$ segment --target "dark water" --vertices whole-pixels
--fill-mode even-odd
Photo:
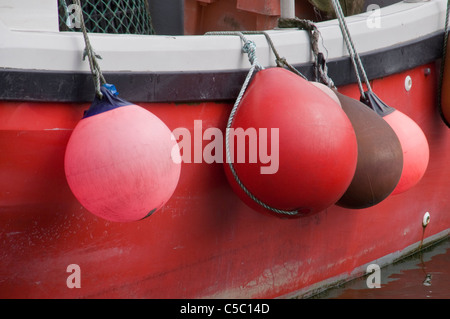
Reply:
[[[321,299],[450,299],[450,238],[447,238],[422,251],[395,263],[380,269],[381,288],[368,288],[367,281],[367,276],[359,278],[341,286],[326,291],[314,298]]]

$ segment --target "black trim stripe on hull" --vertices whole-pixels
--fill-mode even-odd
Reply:
[[[213,101],[226,101],[235,99],[247,74],[247,70],[231,71],[179,72],[104,72],[106,80],[116,86],[122,98],[133,102],[190,102]],[[94,90],[90,73],[76,73],[72,72],[10,69],[2,68],[0,72],[0,100],[19,101],[62,102],[89,102],[93,100]],[[442,56],[443,32],[436,32],[425,37],[393,46],[361,54],[361,58],[369,79],[376,79],[400,72],[435,61]],[[351,61],[348,57],[344,57],[327,61],[328,73],[337,86],[355,83],[356,79]],[[294,66],[309,79],[314,79],[314,71],[311,63]]]

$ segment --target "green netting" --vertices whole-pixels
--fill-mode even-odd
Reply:
[[[150,35],[155,33],[152,24],[147,0],[81,0],[86,29],[90,32],[99,33],[136,34]],[[59,27],[60,31],[81,31],[75,26],[76,7],[71,0],[59,0]]]

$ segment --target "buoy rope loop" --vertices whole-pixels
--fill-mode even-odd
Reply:
[[[82,7],[80,1],[81,0],[75,0],[76,4],[80,9],[80,25],[82,32],[85,44],[85,48],[83,54],[83,61],[87,56],[92,75],[94,80],[95,90],[97,95],[100,99],[104,96],[101,92],[100,88],[102,84],[106,84],[106,81],[102,73],[99,65],[97,61],[97,58],[101,59],[101,56],[95,53],[90,42],[89,38],[85,24]]]
[[[328,69],[326,63],[325,55],[320,51],[319,46],[319,40],[321,36],[320,32],[317,27],[312,21],[305,19],[300,19],[296,17],[294,18],[282,18],[278,19],[278,27],[283,28],[297,28],[308,31],[310,39],[311,45],[311,51],[313,52],[314,60],[315,80],[323,83],[329,87],[335,89],[335,85],[332,79],[328,75]]]
[[[331,2],[334,10],[336,14],[342,34],[354,68],[361,96],[365,98],[364,88],[363,90],[362,81],[359,72],[361,72],[363,78],[369,92],[372,92],[372,89],[358,52],[357,52],[349,31],[342,8],[340,4],[339,0],[332,0]]]
[[[244,43],[242,48],[243,52],[247,53],[249,57],[249,61],[251,62],[251,66],[233,106],[228,119],[227,124],[225,137],[226,161],[235,180],[244,192],[256,203],[266,209],[279,214],[289,215],[293,216],[298,214],[297,210],[290,211],[286,210],[281,210],[270,206],[260,200],[247,189],[240,179],[232,163],[231,154],[229,144],[229,139],[231,128],[235,115],[246,90],[256,69],[263,69],[261,65],[258,64],[256,53],[256,46],[253,41],[250,41],[246,39],[242,32],[225,32],[209,32],[204,35],[238,35]]]
[[[438,109],[442,119],[445,124],[449,127],[450,127],[450,121],[449,123],[443,114],[441,100],[442,88],[443,84],[444,74],[444,70],[446,62],[447,49],[449,32],[448,26],[449,26],[450,1],[450,0],[448,0],[447,3],[445,22],[444,29],[444,34],[443,47],[442,56],[439,75],[438,94]]]
[[[259,70],[265,69],[259,63],[257,59],[256,50],[256,44],[252,41],[247,39],[242,32],[236,31],[216,31],[212,32],[208,32],[204,34],[207,35],[212,35],[235,36],[239,36],[244,44],[243,44],[242,48],[242,52],[247,53],[248,58],[250,63],[253,67],[254,64]]]
[[[252,65],[258,63],[257,61],[256,52],[256,44],[252,41],[249,40],[245,42],[242,49],[243,52],[248,54],[249,61]]]
[[[270,36],[267,31],[242,31],[242,33],[246,34],[259,35],[261,34],[265,36],[265,37],[275,56],[275,61],[277,66],[280,67],[285,67],[291,71],[295,73],[304,79],[307,80],[307,78],[300,72],[290,64],[288,62],[286,58],[280,56]]]
[[[231,111],[228,120],[226,130],[226,139],[225,143],[226,147],[226,156],[227,162],[234,178],[237,183],[246,194],[255,202],[266,209],[279,214],[292,215],[297,215],[299,211],[293,211],[281,210],[270,206],[260,200],[250,192],[244,184],[243,184],[234,168],[231,157],[229,142],[231,127],[237,110],[243,97],[243,96],[256,68],[253,64],[249,71],[242,87]]]

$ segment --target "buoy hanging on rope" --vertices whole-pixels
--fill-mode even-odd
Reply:
[[[91,106],[82,119],[76,126],[68,142],[65,155],[65,174],[70,188],[77,199],[88,211],[104,219],[117,222],[126,222],[139,220],[149,216],[163,206],[173,194],[179,180],[181,165],[179,150],[176,141],[168,127],[155,115],[143,108],[121,99],[104,85],[101,87],[102,99],[96,97]]]
[[[429,146],[425,135],[419,125],[409,117],[403,113],[385,104],[373,91],[368,91],[361,97],[361,101],[368,106],[384,119],[392,128],[396,134],[402,147],[403,155],[403,168],[401,177],[396,187],[392,193],[393,195],[402,193],[410,189],[418,183],[424,175],[428,166],[429,158]]]
[[[421,128],[409,117],[394,108],[387,105],[372,91],[370,82],[364,68],[360,57],[353,42],[347,26],[340,2],[337,0],[330,0],[336,14],[342,34],[354,68],[359,88],[361,95],[360,100],[368,106],[384,119],[392,128],[396,134],[402,147],[403,155],[403,170],[399,181],[392,194],[393,195],[407,191],[418,183],[425,173],[428,165],[429,157],[429,148],[427,140]],[[360,75],[360,71],[368,90],[364,92]]]
[[[258,211],[284,217],[296,217],[321,211],[335,204],[341,197],[349,186],[355,172],[357,160],[357,141],[352,125],[342,109],[334,100],[306,80],[283,68],[270,68],[256,72],[237,109],[229,131],[228,142],[233,146],[230,151],[234,154],[232,164],[236,174],[232,172],[229,163],[224,163],[227,177],[235,193],[248,205]],[[264,150],[271,153],[271,163],[260,156],[252,164],[247,153],[245,162],[236,161],[236,154],[244,149],[251,152],[252,148],[239,145],[236,132],[245,132],[249,134],[254,130],[261,132],[261,129],[267,129],[267,135],[258,134],[258,149],[261,156],[261,145],[265,145]],[[287,215],[279,214],[258,203],[255,198],[271,208],[289,211],[298,211],[297,215]],[[277,160],[274,170],[261,173]],[[236,175],[248,191],[247,194],[236,180]]]
[[[336,205],[347,208],[354,209],[360,209],[370,207],[379,203],[385,199],[393,192],[399,181],[402,173],[403,165],[403,151],[399,140],[395,132],[387,122],[372,110],[359,101],[346,96],[338,92],[335,93],[339,99],[343,109],[349,118],[354,128],[358,144],[358,160],[355,174],[349,187],[345,193],[339,200]]]

